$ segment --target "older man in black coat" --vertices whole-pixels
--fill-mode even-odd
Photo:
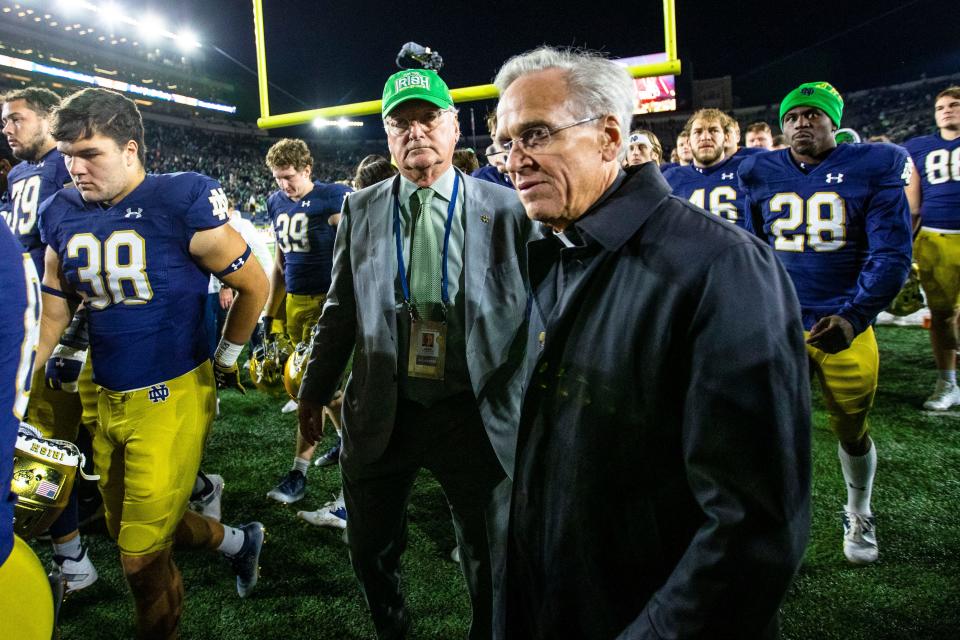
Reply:
[[[545,237],[528,245],[528,271],[533,294],[527,363],[529,373],[519,430],[507,565],[505,638],[757,638],[777,635],[777,609],[802,558],[809,527],[810,449],[808,372],[798,305],[791,282],[770,249],[744,232],[671,195],[656,166],[647,164],[625,172],[618,166],[633,105],[632,82],[622,67],[596,56],[544,48],[510,59],[500,72],[497,141],[508,150],[507,170],[530,217],[545,224]]]

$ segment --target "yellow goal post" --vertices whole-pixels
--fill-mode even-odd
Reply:
[[[252,0],[259,90],[260,116],[257,121],[258,127],[264,129],[292,126],[308,123],[318,118],[331,119],[379,114],[381,110],[381,99],[280,114],[270,114],[269,104],[268,80],[262,0]],[[664,46],[667,57],[666,61],[627,67],[630,74],[636,78],[666,75],[680,75],[681,63],[677,55],[675,0],[662,0],[664,19]],[[455,103],[497,98],[499,92],[493,84],[485,84],[450,90]]]

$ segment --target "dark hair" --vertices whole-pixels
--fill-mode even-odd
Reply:
[[[40,116],[46,118],[61,104],[61,100],[60,96],[48,89],[36,87],[29,87],[10,91],[3,95],[2,102],[7,103],[17,100],[24,100],[29,108]]]
[[[468,175],[479,168],[479,162],[473,149],[458,149],[454,151],[452,162],[455,166]]]
[[[385,159],[380,159],[363,163],[362,161],[353,180],[354,186],[357,190],[362,189],[392,177],[398,173],[397,168]]]
[[[59,142],[73,142],[84,139],[88,139],[98,134],[111,138],[121,149],[131,140],[137,144],[138,148],[137,154],[141,164],[145,165],[145,156],[144,129],[141,115],[135,103],[117,92],[100,88],[87,88],[70,95],[61,104],[55,115],[52,136]]]

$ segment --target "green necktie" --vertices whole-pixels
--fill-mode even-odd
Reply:
[[[433,319],[441,303],[441,256],[440,239],[432,219],[431,201],[435,193],[431,188],[422,188],[415,192],[415,198],[411,198],[411,209],[414,213],[412,222],[413,232],[410,256],[410,288],[412,301],[422,319]]]

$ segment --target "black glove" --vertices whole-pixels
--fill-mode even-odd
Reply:
[[[73,393],[78,393],[78,379],[86,361],[87,349],[79,350],[60,344],[55,349],[51,358],[47,361],[45,369],[45,380],[48,388]]]

